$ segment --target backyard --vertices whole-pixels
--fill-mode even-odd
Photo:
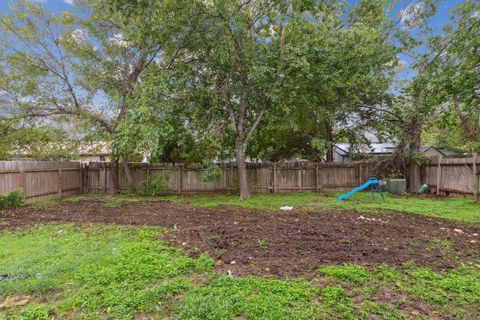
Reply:
[[[19,208],[0,211],[0,304],[0,318],[15,319],[345,319],[471,319],[480,318],[480,205],[468,197],[387,196],[386,203],[371,201],[369,193],[361,193],[341,203],[336,199],[337,193],[295,193],[291,194],[259,194],[246,201],[239,201],[237,196],[212,195],[149,197],[86,195],[68,197],[62,200],[44,200]],[[293,206],[293,211],[280,211],[280,206]]]

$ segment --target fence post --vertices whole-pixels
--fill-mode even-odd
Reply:
[[[83,186],[84,192],[85,193],[90,193],[89,178],[88,180],[89,174],[89,164],[85,164],[83,171],[83,180],[84,188]]]
[[[63,173],[62,169],[58,169],[57,180],[57,185],[58,197],[60,198],[62,197],[63,181]]]
[[[81,162],[80,163],[79,167],[80,183],[79,188],[80,194],[81,194],[85,193],[83,191],[83,166]]]
[[[315,165],[315,189],[317,193],[319,190],[319,173],[318,162],[316,162]]]
[[[24,201],[26,198],[26,177],[25,173],[23,169],[21,169],[20,172],[20,187],[22,191]]]
[[[477,168],[478,154],[476,151],[473,155],[473,176],[474,182],[473,186],[474,190],[473,190],[475,202],[479,200],[479,187],[477,173]]]
[[[277,185],[276,176],[276,162],[273,162],[273,174],[272,178],[273,182],[272,185],[273,183],[273,193],[276,193],[276,183]]]
[[[222,169],[223,190],[224,189],[223,191],[226,191],[227,189],[227,170],[225,162],[224,164],[223,162],[222,167],[223,171]]]
[[[182,192],[182,166],[178,166],[177,169],[177,177],[178,189],[178,193],[181,194]]]
[[[436,194],[439,195],[440,193],[441,186],[442,176],[441,164],[443,156],[441,154],[438,159],[437,172],[437,179],[436,183],[437,185],[436,190]]]
[[[107,164],[105,163],[103,163],[104,168],[103,173],[104,171],[103,192],[105,194],[107,194]]]

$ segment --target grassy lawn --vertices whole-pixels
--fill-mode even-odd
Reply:
[[[9,231],[0,233],[0,275],[0,299],[2,303],[7,296],[30,295],[30,300],[26,306],[0,309],[0,319],[62,319],[66,318],[85,319],[159,319],[167,317],[174,319],[366,319],[373,314],[385,319],[419,318],[419,309],[432,317],[447,316],[457,319],[472,319],[478,316],[478,306],[480,302],[480,267],[472,265],[441,272],[410,265],[401,270],[385,266],[369,269],[353,265],[321,267],[313,278],[288,280],[248,277],[238,279],[213,273],[214,262],[206,254],[194,259],[186,256],[181,249],[174,248],[158,240],[158,236],[166,230],[155,228],[138,228],[107,225],[46,225],[13,232]]]
[[[361,192],[341,202],[337,201],[337,196],[341,193],[301,193],[279,194],[256,194],[251,199],[244,201],[239,201],[238,196],[216,195],[168,196],[168,199],[176,201],[184,201],[193,206],[208,207],[208,206],[229,205],[238,206],[255,209],[276,210],[283,206],[292,206],[298,210],[311,210],[332,209],[344,210],[346,209],[364,212],[374,212],[397,211],[466,221],[471,222],[480,222],[480,203],[475,203],[471,197],[456,197],[440,198],[409,196],[393,196],[386,194],[386,201],[382,202],[378,194],[375,194],[377,200],[373,202],[368,192]]]

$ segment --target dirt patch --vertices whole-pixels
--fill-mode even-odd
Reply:
[[[305,275],[324,264],[352,263],[369,266],[384,264],[400,266],[407,262],[413,262],[420,266],[427,266],[437,270],[455,267],[460,261],[477,263],[480,258],[480,235],[480,224],[458,222],[403,213],[375,214],[358,213],[354,211],[305,213],[299,212],[263,212],[232,207],[202,208],[193,208],[173,202],[158,202],[130,204],[115,208],[106,207],[102,202],[89,200],[80,202],[63,202],[46,208],[38,209],[30,207],[0,212],[0,228],[22,227],[42,223],[88,222],[95,223],[110,223],[126,225],[153,225],[165,227],[174,230],[166,235],[166,240],[184,247],[190,255],[195,256],[206,251],[214,258],[219,272],[230,272],[234,275],[256,274],[286,278]]]

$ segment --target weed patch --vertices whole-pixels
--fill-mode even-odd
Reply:
[[[0,195],[0,210],[5,209],[20,207],[24,204],[23,195],[22,196],[22,191],[18,190],[13,190],[15,191],[8,192],[4,194]]]

